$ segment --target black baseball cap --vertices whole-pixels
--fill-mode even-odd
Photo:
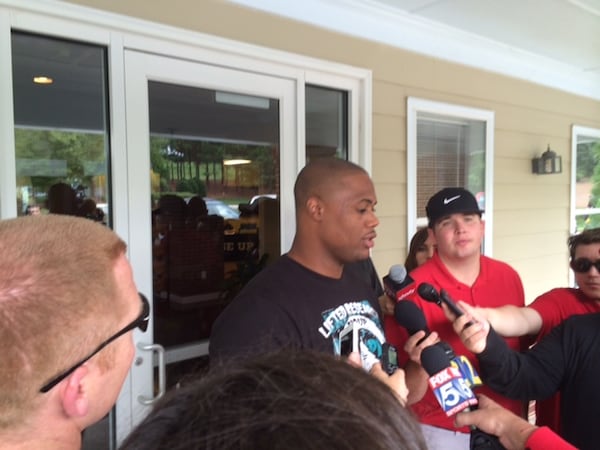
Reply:
[[[439,191],[430,198],[426,206],[426,212],[428,219],[429,227],[433,227],[438,220],[442,218],[456,213],[471,214],[475,213],[481,215],[484,211],[480,209],[477,201],[474,195],[467,190],[461,187],[449,187]]]

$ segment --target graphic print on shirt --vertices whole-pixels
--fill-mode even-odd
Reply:
[[[358,344],[363,367],[366,371],[370,370],[373,364],[381,359],[382,353],[382,346],[385,342],[385,338],[382,325],[377,312],[368,300],[361,300],[363,301],[345,303],[335,308],[322,312],[323,322],[318,332],[326,339],[331,339],[334,355],[341,355],[341,349],[339,336],[341,331],[347,327],[354,325],[358,330]]]

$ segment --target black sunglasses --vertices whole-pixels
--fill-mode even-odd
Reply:
[[[40,393],[46,393],[76,370],[79,367],[85,363],[109,344],[121,336],[130,331],[138,327],[142,332],[146,332],[149,322],[150,306],[148,301],[143,294],[139,293],[142,305],[142,310],[140,314],[136,319],[112,336],[103,342],[90,354],[65,371],[53,378],[40,389]]]
[[[592,261],[587,258],[578,258],[570,261],[570,266],[574,272],[581,273],[586,273],[590,270],[593,265],[599,273],[600,271],[600,260]]]

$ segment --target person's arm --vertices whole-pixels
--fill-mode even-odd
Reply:
[[[551,334],[547,336],[529,351],[522,353],[511,350],[503,339],[494,330],[487,321],[481,319],[473,307],[461,301],[460,306],[466,312],[453,321],[453,328],[460,337],[466,348],[476,355],[480,364],[480,373],[486,385],[509,398],[523,400],[547,398],[558,390],[565,369],[564,352],[562,345],[562,327],[555,328]],[[451,315],[444,304],[446,315]]]
[[[498,436],[501,444],[508,450],[520,450],[524,449],[539,450],[551,448],[558,450],[571,450],[575,448],[550,430],[544,427],[540,428],[499,405],[489,398],[483,395],[478,395],[479,405],[478,409],[467,412],[460,412],[455,417],[455,423],[457,427],[473,425],[487,433]]]
[[[534,335],[538,333],[542,326],[542,319],[539,313],[533,309],[528,307],[519,307],[512,305],[507,305],[497,308],[490,308],[474,307],[478,314],[491,323],[496,332],[505,337],[518,337],[526,335]]]
[[[481,308],[475,308],[459,300],[458,305],[465,312],[461,316],[457,317],[451,312],[445,304],[441,305],[447,318],[452,321],[453,328],[467,349],[476,355],[481,353],[487,348],[487,340],[491,327],[489,322],[479,315]]]
[[[549,428],[545,426],[536,429],[530,436],[526,444],[526,448],[530,450],[543,450],[547,449],[562,450],[577,450],[577,448],[563,439]]]
[[[384,293],[378,297],[379,304],[383,314],[394,316],[395,301],[388,296],[388,295]]]

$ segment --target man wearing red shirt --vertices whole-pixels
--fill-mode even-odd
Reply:
[[[559,288],[553,289],[539,296],[529,306],[521,308],[506,306],[497,309],[487,308],[477,308],[481,313],[492,325],[497,332],[503,336],[519,336],[530,335],[535,336],[535,342],[539,341],[564,320],[573,315],[600,312],[600,229],[590,229],[569,237],[568,242],[570,257],[570,264],[575,276],[575,281],[578,288]],[[551,398],[536,402],[536,423],[541,426],[547,426],[560,434],[560,412],[559,393]]]
[[[484,234],[484,223],[475,197],[464,188],[444,188],[430,198],[426,207],[429,231],[437,250],[433,258],[410,273],[417,286],[426,281],[438,290],[445,289],[451,298],[476,306],[496,307],[508,304],[520,307],[524,305],[524,294],[521,281],[516,271],[506,264],[482,255],[481,246]],[[423,311],[429,329],[433,331],[423,342],[418,343],[425,334],[422,330],[409,337],[406,330],[388,318],[386,322],[386,338],[399,349],[400,361],[405,362],[406,378],[410,392],[408,400],[423,426],[424,433],[430,449],[468,449],[470,437],[468,427],[456,427],[452,417],[447,417],[431,391],[427,387],[428,374],[420,367],[420,356],[422,349],[436,342],[437,338],[448,343],[457,355],[465,355],[478,370],[477,361],[473,354],[466,349],[456,334],[439,306],[425,300],[416,293],[409,298]],[[500,396],[483,385],[479,390],[516,414],[522,414],[522,403]],[[519,339],[513,338],[507,340],[510,347],[516,350],[520,349]]]

